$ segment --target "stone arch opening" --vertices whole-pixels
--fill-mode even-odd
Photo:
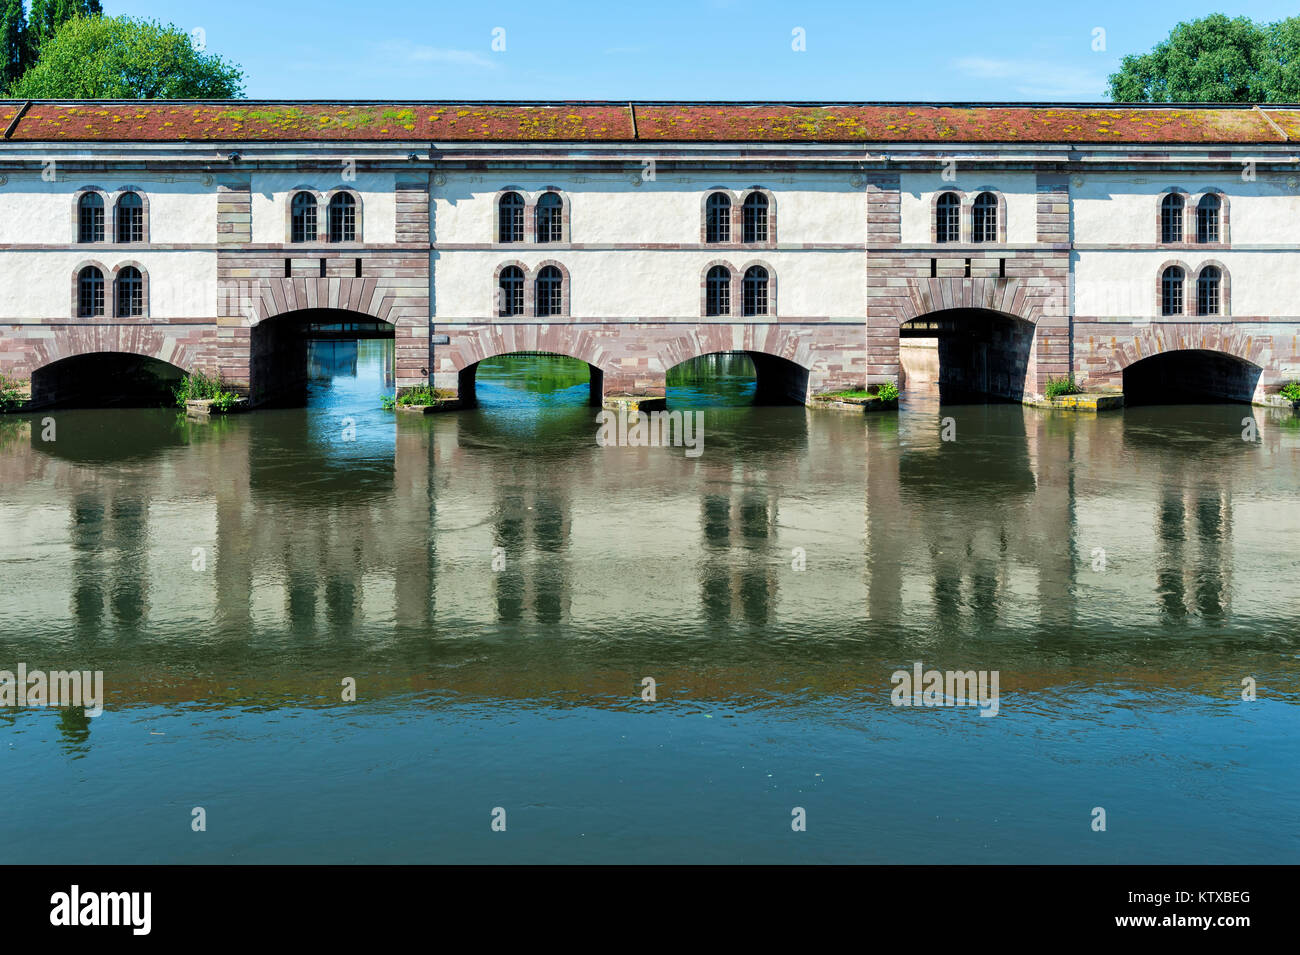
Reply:
[[[587,403],[596,407],[602,403],[604,376],[602,369],[582,358],[557,351],[519,349],[500,352],[478,359],[457,371],[457,395],[462,407],[473,407],[481,404],[478,378],[481,366],[488,365],[494,385],[505,381],[504,387],[531,393],[571,396],[585,386]],[[486,391],[484,403],[495,403],[493,391]],[[522,365],[513,370],[510,365]]]
[[[667,396],[670,404],[743,404],[776,405],[805,404],[808,398],[810,369],[786,357],[754,350],[705,352],[684,360],[669,368],[666,373]]]
[[[938,388],[940,402],[953,403],[994,400],[1020,401],[1036,392],[1034,344],[1036,325],[1028,320],[995,310],[978,308],[954,308],[927,313],[900,325],[900,355],[903,382],[909,389],[930,381]]]
[[[35,369],[31,375],[31,408],[58,407],[167,407],[175,404],[174,389],[180,382],[185,370],[164,360],[131,352],[104,351],[79,354],[61,358]]]
[[[1250,403],[1255,396],[1263,370],[1260,366],[1230,353],[1205,349],[1174,349],[1144,358],[1130,364],[1123,369],[1123,390],[1126,405],[1212,403],[1231,402]]]
[[[341,370],[350,361],[354,370],[361,342],[395,339],[395,325],[367,314],[341,309],[309,308],[281,313],[252,327],[250,339],[249,398],[253,406],[272,404],[300,405],[307,401],[309,381]],[[382,388],[392,388],[395,380],[394,348],[389,345],[378,357],[381,366]]]

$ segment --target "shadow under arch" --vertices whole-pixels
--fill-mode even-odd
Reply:
[[[1218,403],[1226,402],[1251,403],[1263,371],[1259,365],[1227,352],[1204,349],[1172,349],[1136,361],[1123,368],[1123,390],[1126,405]]]
[[[705,352],[688,358],[665,370],[668,389],[690,387],[683,383],[689,382],[694,393],[691,397],[668,395],[672,404],[702,404],[713,398],[753,394],[748,402],[723,401],[724,404],[745,403],[760,405],[803,405],[807,402],[810,369],[786,357],[755,350]],[[752,393],[747,388],[740,392],[736,387],[737,378],[747,377],[736,365],[736,359],[746,359],[753,376]]]
[[[31,376],[31,408],[82,407],[164,407],[174,404],[173,390],[180,382],[185,370],[162,359],[130,352],[98,351],[69,356],[49,363],[34,370]]]
[[[306,399],[308,377],[308,343],[313,340],[354,341],[373,339],[393,339],[396,325],[364,313],[334,308],[308,308],[285,312],[263,320],[252,327],[250,345],[250,402],[253,406],[268,405],[302,405]]]
[[[478,376],[481,365],[501,359],[518,358],[567,359],[571,362],[584,364],[587,370],[588,404],[592,406],[600,406],[603,396],[603,371],[597,366],[578,356],[556,351],[520,349],[500,352],[485,356],[462,368],[457,373],[457,393],[462,407],[470,408],[479,405]],[[528,390],[547,391],[562,387],[576,387],[581,381],[570,381],[563,371],[557,372],[553,370],[530,377],[524,383]]]
[[[1033,393],[1033,345],[1036,325],[1023,317],[987,308],[950,308],[927,313],[902,324],[899,339],[937,339],[938,385],[941,403],[963,403],[993,399],[1021,401],[1027,393]]]

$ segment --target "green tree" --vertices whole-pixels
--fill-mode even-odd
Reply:
[[[27,68],[37,62],[41,45],[55,35],[63,24],[77,16],[89,17],[102,15],[102,4],[97,0],[31,0],[31,12],[27,18],[26,45],[23,67]]]
[[[243,70],[218,56],[195,51],[188,34],[175,27],[149,20],[77,16],[61,26],[56,34],[41,45],[39,60],[12,86],[10,95],[16,98],[87,99],[140,99],[231,98],[243,95]]]
[[[0,79],[6,89],[20,76],[28,61],[28,34],[23,0],[0,0]]]
[[[1229,18],[1222,14],[1215,14],[1176,25],[1167,39],[1157,44],[1150,53],[1125,56],[1119,71],[1109,77],[1111,99],[1120,102],[1293,102],[1300,98],[1300,16],[1262,26],[1245,17]]]

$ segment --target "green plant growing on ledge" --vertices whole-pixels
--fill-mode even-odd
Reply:
[[[396,396],[385,394],[380,396],[380,401],[382,409],[388,411],[393,411],[397,402]]]
[[[0,374],[0,413],[17,410],[26,401],[23,387],[24,383]]]
[[[898,399],[900,393],[897,385],[892,382],[886,382],[879,385],[876,391],[876,396],[883,401],[893,401]]]
[[[453,399],[454,395],[450,390],[437,388],[427,385],[423,385],[408,389],[400,394],[394,403],[398,406],[434,406],[442,404]]]
[[[1080,393],[1080,389],[1076,385],[1072,375],[1063,377],[1049,377],[1044,391],[1045,396],[1049,399]]]
[[[239,399],[239,394],[228,390],[220,378],[207,375],[201,371],[195,370],[185,375],[173,391],[178,407],[184,409],[188,401],[197,400],[211,400],[213,409],[222,412],[229,411]]]
[[[1282,387],[1279,392],[1282,398],[1287,401],[1294,402],[1300,401],[1300,381],[1292,381]]]

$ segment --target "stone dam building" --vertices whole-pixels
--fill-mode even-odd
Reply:
[[[900,341],[936,339],[941,384],[1014,400],[1041,396],[1050,378],[1070,375],[1088,392],[1173,392],[1265,403],[1300,370],[1300,107],[975,104],[853,104],[612,102],[416,103],[201,101],[7,102],[0,106],[0,374],[30,382],[34,406],[73,402],[128,384],[151,366],[219,375],[258,405],[291,394],[306,379],[306,342],[311,336],[394,337],[397,388],[432,384],[472,401],[476,366],[484,359],[521,350],[562,354],[589,363],[596,395],[664,395],[667,370],[703,354],[746,351],[754,360],[760,397],[788,399],[900,380]]]

